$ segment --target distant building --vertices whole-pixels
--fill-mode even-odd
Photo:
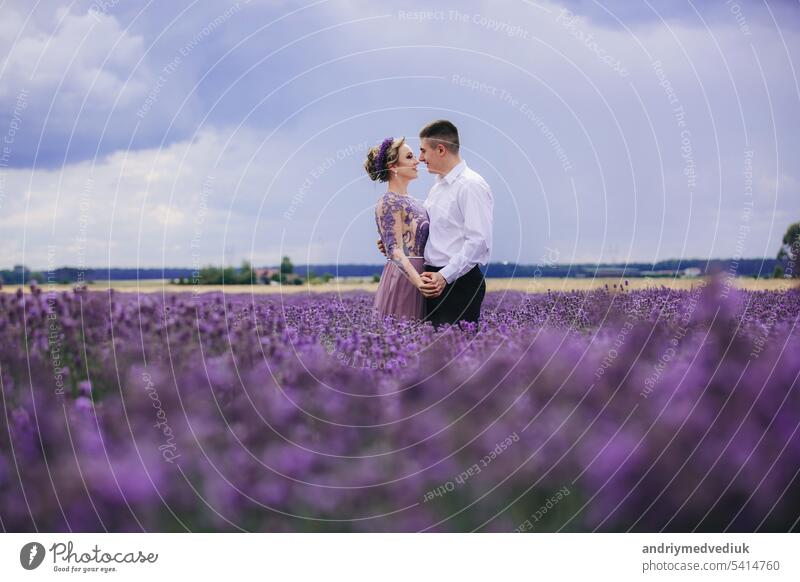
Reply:
[[[274,268],[257,268],[253,270],[255,274],[257,282],[260,284],[270,284],[272,283],[271,279],[273,275],[280,275],[280,269]]]
[[[683,270],[683,276],[686,277],[696,277],[700,276],[702,272],[700,268],[695,267],[691,267]]]
[[[288,273],[286,274],[285,275],[285,279],[286,283],[290,284],[294,284],[298,280],[302,282],[302,277],[301,277],[295,273]]]
[[[283,273],[282,275],[280,268],[257,268],[252,270],[254,271],[258,284],[275,285],[281,284],[280,283],[281,278],[285,284],[301,284],[305,281],[301,276],[295,273]]]

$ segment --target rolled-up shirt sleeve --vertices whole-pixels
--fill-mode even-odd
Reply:
[[[462,247],[440,271],[447,282],[451,283],[466,273],[477,264],[488,261],[492,240],[492,223],[493,201],[492,194],[488,187],[478,182],[472,182],[461,188],[457,197],[457,202],[464,218],[464,242]]]

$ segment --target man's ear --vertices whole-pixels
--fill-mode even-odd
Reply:
[[[444,144],[439,143],[438,145],[437,143],[437,151],[441,157],[442,156],[445,155],[446,151],[446,146],[445,148]]]

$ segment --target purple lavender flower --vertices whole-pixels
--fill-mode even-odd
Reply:
[[[0,295],[0,350],[4,410],[0,417],[0,511],[6,531],[168,531],[203,530],[236,531],[499,531],[513,529],[538,512],[534,530],[681,531],[787,531],[800,515],[798,406],[800,291],[724,293],[712,283],[685,292],[662,288],[619,292],[620,287],[587,292],[488,293],[480,323],[437,330],[428,325],[374,317],[368,293],[267,296],[210,293],[199,296],[112,294],[78,290],[57,294],[52,305],[47,294]],[[56,313],[57,334],[42,314]]]

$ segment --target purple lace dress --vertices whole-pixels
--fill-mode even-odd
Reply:
[[[409,279],[406,268],[412,268],[419,273],[423,272],[424,263],[423,254],[429,231],[429,218],[422,202],[410,196],[387,192],[377,203],[375,213],[377,226],[388,256],[387,262],[383,270],[374,303],[375,310],[382,316],[392,315],[398,318],[404,317],[420,319],[424,316],[424,297]],[[406,257],[410,265],[404,265],[401,254]]]

